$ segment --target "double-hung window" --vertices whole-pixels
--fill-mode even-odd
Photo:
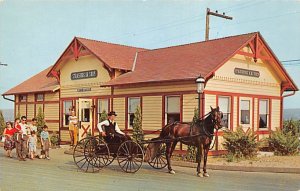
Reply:
[[[129,127],[133,127],[134,116],[134,112],[135,113],[137,108],[140,107],[140,98],[138,97],[131,97],[133,98],[128,98],[128,124]]]
[[[223,114],[222,123],[223,127],[230,128],[230,118],[231,114],[230,107],[230,101],[231,103],[230,97],[221,96],[219,97],[218,98],[218,104],[220,108],[220,110]]]
[[[67,101],[63,101],[63,126],[68,126],[69,124],[69,118],[72,108],[72,100],[65,100]]]
[[[98,122],[101,122],[101,118],[103,119],[105,119],[101,116],[104,111],[107,113],[109,112],[109,103],[108,99],[98,99],[98,106],[97,110]]]
[[[167,96],[165,100],[165,114],[166,124],[168,124],[176,121],[180,121],[180,96]]]
[[[240,123],[243,124],[250,124],[250,100],[241,100],[240,105],[240,110],[241,114]]]
[[[259,100],[259,128],[267,128],[269,124],[268,125],[269,111],[269,100]]]

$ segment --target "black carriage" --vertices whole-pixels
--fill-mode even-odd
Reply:
[[[167,167],[167,162],[165,156],[165,144],[160,140],[145,140],[138,142],[132,140],[128,140],[124,142],[120,143],[111,142],[105,141],[102,137],[98,136],[92,136],[80,140],[74,149],[73,156],[74,161],[77,167],[81,170],[85,172],[98,172],[102,168],[109,165],[116,159],[121,169],[125,172],[130,173],[134,173],[138,171],[141,167],[144,161],[145,145],[153,142],[157,143],[161,143],[160,146],[155,155],[155,157],[148,161],[149,165],[156,169],[161,169]]]

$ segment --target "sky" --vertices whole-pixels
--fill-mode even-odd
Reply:
[[[0,0],[0,62],[8,66],[0,66],[0,94],[19,84],[37,73],[54,64],[75,36],[133,46],[151,49],[195,42],[203,41],[205,34],[205,19],[206,7],[213,11],[217,10],[221,13],[232,16],[234,20],[227,20],[214,17],[210,17],[210,39],[259,31],[278,58],[282,61],[300,59],[300,0],[184,0],[125,0],[95,1],[83,0],[29,0]],[[300,61],[283,63],[286,69],[296,84],[300,89]],[[300,92],[284,99],[284,108],[300,108]],[[0,97],[0,109],[6,109],[13,108],[13,103]]]

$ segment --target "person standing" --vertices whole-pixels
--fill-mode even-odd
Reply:
[[[15,146],[13,139],[13,134],[15,133],[15,129],[13,128],[12,127],[12,122],[6,122],[6,128],[4,129],[3,136],[5,136],[4,149],[6,152],[7,157],[13,158],[12,154],[12,150],[16,147]]]
[[[35,136],[36,136],[37,128],[36,123],[37,125],[37,119],[36,118],[32,118],[31,124],[29,125],[30,133],[31,135],[31,132],[35,131],[33,132],[35,132]]]
[[[77,125],[78,123],[78,119],[76,115],[75,116],[75,112],[73,109],[71,112],[71,116],[69,116],[69,130],[71,142],[71,145],[69,146],[73,146],[77,145],[78,137],[78,129]]]
[[[27,142],[27,146],[29,149],[30,159],[33,160],[36,152],[36,148],[37,140],[35,133],[35,131],[32,131],[31,134],[31,136],[29,136]]]
[[[45,154],[45,158],[49,160],[50,160],[49,153],[49,149],[51,145],[51,141],[50,140],[48,130],[48,126],[46,125],[44,125],[43,129],[40,135],[41,139],[42,149],[43,150]]]
[[[28,153],[27,142],[28,137],[27,134],[28,127],[26,123],[27,121],[27,120],[26,116],[22,116],[21,119],[21,123],[19,124],[21,128],[19,132],[20,133],[18,137],[19,144],[17,146],[17,152],[19,159],[19,160],[23,161],[27,160],[25,159]]]

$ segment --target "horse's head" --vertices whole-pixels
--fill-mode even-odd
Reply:
[[[219,106],[216,108],[209,107],[211,108],[211,113],[210,111],[211,115],[212,121],[215,129],[217,130],[222,128],[222,124],[220,123],[222,123],[223,113],[220,111]]]

